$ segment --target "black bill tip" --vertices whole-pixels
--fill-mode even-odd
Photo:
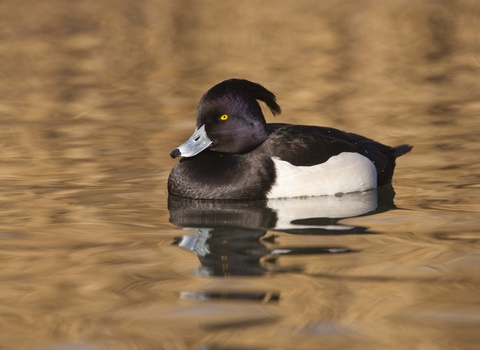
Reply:
[[[174,149],[170,154],[171,158],[173,158],[173,159],[177,157],[181,156],[181,153],[179,149],[177,148],[178,149]]]

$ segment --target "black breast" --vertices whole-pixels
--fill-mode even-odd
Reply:
[[[266,199],[267,194],[275,180],[275,169],[273,161],[269,156],[262,154],[254,155],[250,153],[242,154],[232,154],[220,153],[206,150],[194,157],[181,159],[173,168],[168,179],[168,192],[176,196],[198,199],[231,199],[254,200]]]

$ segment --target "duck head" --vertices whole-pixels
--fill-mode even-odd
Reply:
[[[186,157],[192,157],[208,148],[213,151],[228,153],[246,153],[256,148],[265,141],[268,136],[265,119],[260,106],[258,100],[265,102],[273,114],[277,115],[281,113],[281,108],[276,102],[275,95],[259,84],[240,79],[230,79],[216,85],[206,92],[200,100],[197,111],[196,124],[196,129],[192,136],[183,144],[171,152],[171,157],[175,158],[179,156]]]

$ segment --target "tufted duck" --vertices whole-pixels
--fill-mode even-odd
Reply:
[[[396,158],[410,151],[412,146],[404,144],[396,147],[387,146],[362,136],[326,127],[295,125],[277,123],[267,124],[257,99],[264,102],[275,116],[282,113],[274,94],[259,84],[240,79],[230,79],[217,84],[203,95],[198,106],[195,132],[185,143],[171,152],[171,158],[184,157],[173,167],[168,180],[168,192],[173,195],[197,199],[228,199],[255,200],[290,197],[330,195],[367,190],[389,184],[393,175]]]

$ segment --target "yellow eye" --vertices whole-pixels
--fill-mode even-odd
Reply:
[[[224,121],[228,119],[228,115],[225,114],[221,116],[220,119],[220,120]]]

